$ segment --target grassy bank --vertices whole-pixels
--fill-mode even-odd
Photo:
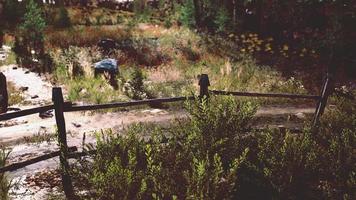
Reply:
[[[64,83],[69,89],[70,99],[74,101],[109,102],[114,100],[132,98],[128,92],[140,88],[144,98],[179,96],[197,92],[197,76],[205,72],[210,75],[212,89],[237,91],[272,92],[283,92],[304,94],[308,92],[299,80],[293,77],[286,78],[271,67],[258,65],[249,53],[241,53],[231,56],[231,52],[224,42],[211,40],[208,36],[203,36],[183,27],[173,27],[169,29],[151,25],[145,25],[144,27],[136,26],[131,28],[128,35],[124,27],[114,26],[98,28],[92,27],[85,27],[82,32],[72,32],[68,30],[51,32],[48,37],[48,43],[54,46],[51,51],[55,66],[55,80]],[[120,74],[118,80],[119,90],[114,90],[102,79],[93,79],[93,63],[105,57],[99,50],[92,45],[101,38],[105,38],[107,34],[112,34],[112,38],[122,45],[108,57],[118,59],[120,67]],[[132,87],[132,81],[136,79],[135,68],[142,72],[142,87]],[[283,100],[268,100],[262,99],[260,103],[286,102]],[[96,33],[88,34],[89,29]],[[57,45],[56,41],[64,44]],[[80,71],[79,75],[74,73]]]

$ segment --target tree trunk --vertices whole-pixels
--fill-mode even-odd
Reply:
[[[199,0],[193,0],[194,6],[195,17],[196,25],[197,27],[201,27],[201,16],[200,9],[201,11],[200,7],[200,3]]]

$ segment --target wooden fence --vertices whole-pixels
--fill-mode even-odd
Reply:
[[[65,123],[64,112],[68,112],[83,111],[134,106],[183,101],[196,99],[194,96],[184,97],[163,98],[125,102],[109,103],[105,104],[83,105],[76,105],[69,102],[64,102],[62,90],[59,86],[52,89],[52,100],[53,104],[4,114],[0,114],[0,121],[7,120],[48,111],[54,109],[55,111],[55,118],[58,131],[58,141],[60,149],[59,151],[44,155],[22,162],[13,164],[0,168],[0,173],[4,173],[8,171],[13,171],[38,162],[59,156],[60,160],[61,175],[63,188],[67,199],[76,199],[72,184],[71,178],[69,174],[69,166],[68,159],[85,155],[87,154],[83,152],[72,153],[78,150],[76,147],[67,147],[66,127]],[[209,90],[210,82],[207,74],[201,74],[199,82],[200,89],[199,96],[201,98],[206,97],[208,98],[210,94],[217,95],[226,95],[252,97],[282,98],[297,99],[305,99],[317,101],[316,111],[313,120],[313,125],[314,127],[318,126],[319,118],[323,113],[326,106],[327,100],[332,91],[331,78],[328,76],[324,82],[322,88],[321,95],[288,94],[282,93],[264,93],[242,92],[219,91],[215,90]]]

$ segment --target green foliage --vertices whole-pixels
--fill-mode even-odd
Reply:
[[[0,176],[0,199],[3,200],[8,200],[9,198],[9,191],[12,185],[11,181],[9,181],[7,175],[6,177],[5,173],[1,173]],[[7,163],[8,158],[10,153],[11,152],[7,150],[2,148],[0,151],[0,167],[4,167]]]
[[[42,15],[42,11],[41,9],[34,0],[26,1],[26,11],[22,21],[18,28],[19,30],[17,34],[14,47],[14,51],[17,56],[17,62],[23,66],[28,67],[36,67],[37,71],[41,72],[41,71],[45,72],[47,66],[48,68],[48,63],[45,58],[44,45],[44,30],[46,26],[45,20]],[[39,63],[34,62],[35,58]]]
[[[229,17],[227,10],[223,8],[220,8],[217,13],[216,18],[215,16],[214,22],[216,25],[216,31],[220,33],[226,33],[229,23],[231,19]]]
[[[93,163],[82,159],[77,176],[81,181],[78,187],[91,191],[85,198],[108,199],[242,199],[352,199],[354,186],[356,182],[354,146],[356,135],[354,125],[345,122],[343,129],[333,128],[333,122],[312,131],[306,128],[302,134],[296,134],[274,130],[250,131],[249,124],[256,110],[255,106],[250,103],[239,102],[230,97],[226,98],[219,98],[213,97],[209,100],[204,99],[185,104],[189,115],[188,119],[179,121],[168,128],[159,126],[138,124],[127,128],[124,135],[111,132],[98,133],[97,154],[92,157]],[[87,146],[86,150],[92,150],[95,146]],[[337,107],[338,112],[344,108]]]
[[[221,99],[215,98],[210,102],[197,100],[193,103],[186,104],[189,112],[194,112],[198,109],[204,111],[200,114],[193,115],[188,121],[175,125],[167,130],[157,126],[135,125],[126,130],[126,136],[122,136],[108,132],[98,134],[97,141],[97,154],[93,156],[94,162],[90,163],[83,161],[78,171],[86,172],[80,178],[86,177],[81,186],[87,188],[95,188],[91,194],[91,198],[106,199],[172,199],[226,199],[231,195],[235,185],[236,171],[242,163],[246,160],[249,150],[245,149],[239,150],[237,143],[244,129],[248,127],[249,121],[256,108],[249,103],[239,103],[230,98]],[[151,134],[150,140],[144,140],[141,136],[145,134]],[[213,122],[212,128],[208,131],[208,124]],[[88,151],[94,147],[87,147]]]
[[[29,0],[26,6],[26,12],[24,16],[22,24],[20,25],[20,29],[22,32],[22,36],[24,37],[33,44],[37,42],[43,42],[44,36],[43,37],[43,32],[46,26],[45,20],[44,19],[42,15],[42,11],[34,0]]]
[[[138,100],[145,99],[149,97],[145,87],[144,85],[144,81],[146,78],[142,70],[139,67],[135,67],[131,75],[131,79],[126,82],[124,86],[124,90],[126,95],[133,99]]]
[[[123,99],[120,95],[119,91],[113,89],[107,82],[107,81],[102,78],[87,78],[80,76],[73,79],[67,81],[66,83],[68,87],[68,100],[73,101],[81,101],[99,104],[102,103],[106,103],[110,102],[119,101]]]
[[[179,14],[180,13],[179,21],[184,25],[188,27],[194,27],[196,24],[195,18],[194,13],[195,15],[194,8],[193,0],[187,0],[180,8]]]

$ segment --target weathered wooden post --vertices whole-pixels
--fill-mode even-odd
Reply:
[[[333,89],[332,85],[333,85],[332,75],[328,73],[328,74],[323,84],[323,86],[321,92],[320,100],[318,101],[317,106],[314,117],[313,122],[313,128],[317,127],[319,125],[319,121],[321,116],[324,112],[327,102],[328,98],[331,94]]]
[[[74,193],[74,191],[69,171],[70,171],[68,160],[67,161],[68,155],[68,149],[66,135],[66,131],[64,113],[64,101],[62,91],[63,90],[59,87],[55,87],[52,91],[52,99],[54,104],[56,121],[58,132],[58,141],[60,148],[60,163],[62,182],[63,189],[67,199],[72,200],[77,199]]]
[[[8,98],[7,85],[6,78],[4,74],[0,72],[0,114],[2,113],[6,113],[8,109]]]
[[[200,77],[199,81],[200,91],[199,98],[202,99],[204,98],[205,95],[205,98],[209,98],[209,89],[210,83],[209,78],[207,74],[201,74]]]

